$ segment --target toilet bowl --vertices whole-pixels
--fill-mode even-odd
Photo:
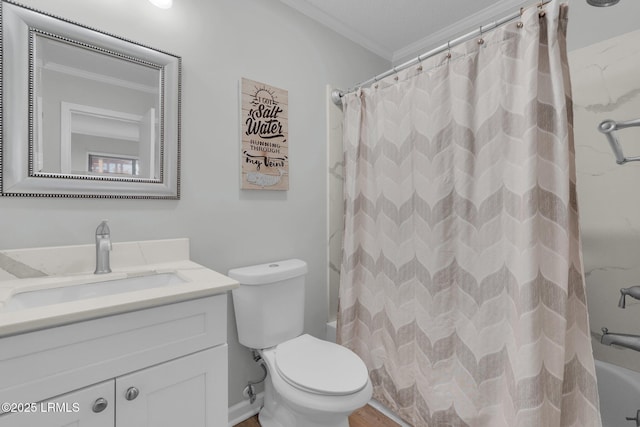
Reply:
[[[232,291],[239,342],[249,348],[258,351],[266,367],[267,375],[265,381],[264,406],[258,415],[262,427],[348,427],[348,417],[352,412],[366,404],[372,396],[372,387],[365,364],[357,355],[350,350],[337,344],[321,340],[303,333],[304,314],[306,262],[295,259],[229,270],[228,275],[240,283],[240,287]]]
[[[294,426],[317,427],[348,427],[348,416],[355,410],[365,405],[372,397],[372,386],[365,366],[361,359],[348,349],[333,343],[320,340],[309,335],[302,335],[277,346],[258,351],[267,366],[268,375],[265,386],[265,398],[264,407],[258,416],[262,427],[285,427]]]

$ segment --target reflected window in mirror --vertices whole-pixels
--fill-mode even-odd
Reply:
[[[88,167],[87,172],[91,174],[103,175],[130,176],[139,176],[139,159],[137,158],[114,157],[98,154],[88,154]]]

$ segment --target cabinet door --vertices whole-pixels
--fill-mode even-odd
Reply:
[[[20,407],[17,401],[15,410],[21,409],[21,412],[7,413],[0,416],[0,426],[5,427],[113,427],[115,420],[114,381],[111,380],[85,388],[45,401],[28,405],[28,409],[23,403]]]
[[[174,427],[178,426],[201,427],[227,427],[228,402],[227,389],[227,345],[223,345],[199,352],[120,377],[116,378],[116,427]]]

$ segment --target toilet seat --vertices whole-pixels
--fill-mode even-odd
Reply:
[[[305,334],[280,344],[275,349],[275,365],[278,372],[284,380],[295,388],[312,393],[331,396],[342,396],[356,393],[364,388],[368,382],[368,371],[362,360],[350,350],[337,344],[321,340]]]

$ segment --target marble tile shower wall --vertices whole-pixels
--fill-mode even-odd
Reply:
[[[640,162],[618,165],[604,135],[597,130],[598,123],[606,119],[622,121],[640,118],[640,31],[634,31],[569,53],[574,101],[574,124],[576,151],[577,186],[588,302],[594,354],[596,358],[635,370],[640,372],[640,354],[632,350],[603,346],[599,341],[602,326],[612,332],[640,334],[640,302],[627,297],[627,309],[618,309],[619,289],[640,284]],[[630,128],[617,132],[627,157],[640,155],[640,128]]]

